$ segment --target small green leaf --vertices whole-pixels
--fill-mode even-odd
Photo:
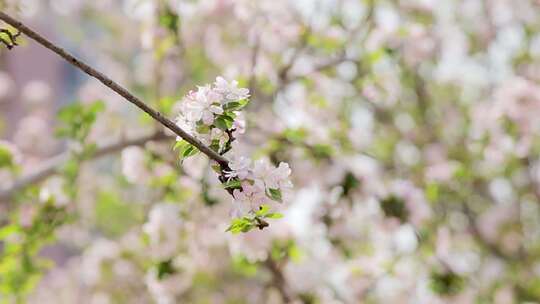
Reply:
[[[240,180],[230,180],[223,184],[225,189],[231,188],[235,189],[236,188],[241,188],[241,184]]]
[[[197,154],[199,151],[196,147],[190,144],[189,145],[183,152],[183,158],[186,158]]]
[[[438,184],[434,183],[431,183],[427,185],[425,191],[426,198],[431,202],[435,202],[438,200],[439,194],[439,188]]]
[[[171,114],[172,111],[177,99],[170,96],[168,96],[161,98],[158,102],[159,111],[166,115]]]
[[[247,232],[252,229],[255,225],[255,223],[253,219],[246,217],[241,217],[243,218],[239,218],[233,219],[231,224],[227,229],[226,231],[229,232],[229,231],[234,234],[237,234],[241,232]]]
[[[210,146],[209,147],[213,150],[217,152],[219,152],[220,146],[219,140],[213,140]]]
[[[103,101],[99,100],[95,101],[89,106],[89,112],[92,114],[96,114],[105,110],[105,104]]]
[[[1,228],[0,231],[0,240],[2,240],[6,238],[8,236],[12,234],[20,232],[21,230],[20,226],[11,224],[11,225],[6,226]]]
[[[188,144],[187,142],[183,140],[180,140],[176,142],[173,148],[174,151],[175,149],[175,151],[180,149],[181,150],[184,148],[182,147]]]
[[[178,30],[179,24],[179,19],[180,21],[178,14],[167,7],[168,8],[164,10],[159,17],[159,24],[174,33]]]
[[[178,151],[179,157],[182,159],[195,155],[200,151],[196,148],[196,147],[184,140],[181,140],[176,142],[173,149]]]
[[[274,219],[278,219],[283,218],[284,215],[280,213],[269,213],[264,216],[265,218]]]
[[[333,147],[329,145],[323,144],[316,144],[312,147],[311,151],[314,157],[320,159],[330,158],[333,155],[334,151]]]
[[[136,204],[129,204],[121,199],[121,197],[115,192],[102,191],[98,193],[94,206],[95,225],[103,235],[110,237],[116,237],[124,234],[136,224],[144,215],[140,205]]]
[[[221,174],[221,166],[218,164],[212,164],[211,166],[212,170],[216,173]]]
[[[231,129],[233,124],[234,120],[231,116],[223,114],[224,115],[220,115],[215,119],[214,124],[216,127],[220,129],[225,131]]]
[[[7,167],[11,167],[14,165],[12,153],[10,151],[7,147],[4,147],[0,145],[0,168]]]
[[[270,208],[268,205],[263,205],[265,204],[261,205],[257,211],[255,212],[257,216],[264,216],[269,212]]]
[[[167,276],[175,273],[176,271],[174,268],[172,259],[160,262],[157,266],[157,272],[158,270],[157,276],[159,280],[160,280]]]
[[[399,197],[394,195],[390,195],[380,201],[380,205],[386,217],[391,217],[396,218],[403,222],[407,221],[409,217],[409,211],[403,199]]]
[[[282,202],[282,195],[281,190],[277,189],[268,189],[268,193],[267,194],[271,199],[275,201]]]
[[[460,292],[463,288],[465,284],[464,278],[452,272],[432,272],[430,279],[430,286],[433,291],[438,294],[447,296],[454,295]]]
[[[348,196],[351,192],[353,190],[359,186],[360,182],[351,172],[347,172],[342,182],[343,192],[343,196]]]
[[[222,115],[226,117],[228,119],[234,121],[234,120],[237,116],[235,112],[227,111],[225,111]]]
[[[103,101],[96,101],[90,104],[73,103],[64,107],[58,112],[57,117],[62,123],[56,131],[57,136],[71,138],[82,142],[88,135],[94,122],[97,118],[97,114],[105,109],[105,105]]]
[[[250,262],[245,256],[241,255],[239,256],[235,256],[233,259],[233,270],[238,273],[248,277],[250,277],[254,276],[257,272],[257,263],[255,262]]]
[[[210,131],[210,127],[202,123],[201,124],[197,124],[196,131],[201,134],[208,134]]]
[[[82,152],[80,154],[81,158],[84,159],[89,159],[94,154],[97,149],[97,144],[93,143],[90,143],[85,145],[84,144]]]
[[[243,99],[243,100],[236,101],[234,102],[230,102],[224,105],[223,108],[226,112],[232,111],[236,111],[240,110],[245,107],[248,103],[249,102],[247,99]]]
[[[289,141],[296,144],[302,143],[304,141],[308,134],[307,130],[303,128],[298,128],[296,129],[287,129],[283,132],[283,136]]]

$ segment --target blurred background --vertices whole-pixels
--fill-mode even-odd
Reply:
[[[145,0],[0,0],[1,9],[110,77],[173,120],[178,114],[183,95],[222,76],[250,90],[250,103],[244,110],[247,131],[236,141],[238,151],[255,159],[290,163],[294,188],[277,208],[285,215],[263,230],[239,234],[225,232],[231,220],[231,198],[220,184],[203,154],[181,161],[173,150],[174,138],[130,103],[22,34],[19,47],[0,49],[0,302],[13,303],[493,303],[540,303],[540,2],[529,0]],[[148,230],[157,231],[156,243]]]

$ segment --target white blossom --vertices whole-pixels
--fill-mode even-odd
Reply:
[[[214,121],[214,115],[218,115],[223,113],[223,110],[220,106],[220,95],[215,92],[208,86],[198,87],[197,92],[191,92],[183,99],[183,114],[188,121],[197,122],[201,120],[205,125],[211,125]]]
[[[230,178],[237,177],[241,180],[242,180],[246,179],[249,175],[250,171],[251,159],[248,158],[243,156],[238,156],[229,162],[229,166],[231,170],[232,171],[225,172],[226,177]]]
[[[63,179],[59,177],[51,177],[46,181],[45,185],[42,186],[40,190],[39,197],[41,202],[47,202],[51,199],[55,206],[66,206],[70,201],[68,196],[64,190],[65,184]]]
[[[222,77],[217,77],[215,83],[216,91],[222,94],[224,98],[224,103],[245,99],[249,97],[249,90],[245,88],[238,88],[238,81],[234,80],[229,82]]]
[[[280,162],[279,166],[273,170],[272,174],[273,178],[273,182],[277,185],[277,188],[284,189],[292,188],[292,183],[289,178],[291,171],[289,164],[284,162]]]
[[[234,133],[233,133],[235,136],[239,134],[244,134],[246,129],[246,122],[244,116],[241,112],[236,118],[233,124]]]
[[[195,122],[193,121],[188,120],[186,116],[182,115],[178,115],[175,121],[176,125],[187,133],[191,135],[194,135],[195,129]],[[182,140],[182,138],[178,136],[177,136],[176,140],[178,141]]]
[[[171,203],[161,203],[155,205],[149,213],[149,221],[143,225],[143,230],[149,237],[151,251],[151,255],[159,259],[169,258],[175,254],[180,242],[180,230],[182,227],[182,221],[179,216],[180,211],[179,206]]]
[[[251,207],[250,210],[256,210],[262,205],[270,202],[270,199],[266,196],[265,189],[256,184],[251,185],[249,182],[243,182],[242,185],[242,190],[236,189],[233,192],[233,196],[237,203]]]
[[[271,186],[275,186],[275,182],[272,172],[273,174],[273,169],[272,167],[266,159],[261,159],[256,161],[255,162],[253,168],[253,177],[256,182],[270,188],[276,188],[278,187],[273,187]]]
[[[175,297],[180,294],[188,288],[191,283],[191,278],[177,273],[167,275],[162,278],[158,278],[158,274],[157,270],[153,267],[147,274],[145,278],[145,282],[150,292],[155,299],[157,304],[170,304],[177,303]]]
[[[135,146],[131,146],[124,149],[121,154],[122,168],[122,173],[129,182],[137,184],[141,184],[145,182],[149,176],[149,172],[145,164],[145,153],[143,149],[139,147]]]
[[[267,160],[262,159],[255,162],[253,170],[253,175],[256,182],[262,182],[267,188],[271,189],[288,188],[292,187],[292,184],[288,178],[291,172],[288,164],[283,162],[280,163],[278,168],[275,168],[270,165]]]

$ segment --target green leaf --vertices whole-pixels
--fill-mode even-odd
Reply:
[[[98,194],[94,208],[95,220],[97,228],[99,228],[100,232],[109,237],[116,237],[124,234],[136,224],[138,220],[144,219],[144,214],[139,204],[130,204],[122,200],[118,193],[103,191]]]
[[[235,256],[233,259],[233,270],[238,273],[245,276],[250,277],[254,276],[257,272],[257,263],[251,262],[245,257],[245,256],[241,255],[239,256]]]
[[[176,142],[173,149],[178,151],[179,157],[182,159],[195,155],[200,151],[196,148],[196,147],[184,140],[181,140]]]
[[[380,49],[373,51],[367,54],[367,61],[371,64],[373,64],[379,61],[386,55],[386,51],[384,48],[380,48]]]
[[[105,104],[101,101],[96,101],[90,104],[73,103],[64,107],[58,112],[57,116],[60,122],[62,122],[56,131],[56,135],[60,137],[64,137],[82,141],[86,138],[90,131],[93,124],[97,118],[97,114],[105,109]]]
[[[301,250],[295,242],[294,240],[290,239],[282,239],[278,240],[273,240],[272,245],[270,252],[271,256],[274,260],[279,261],[290,259],[294,262],[298,262],[302,256]]]
[[[307,130],[303,128],[299,128],[295,129],[287,129],[283,132],[283,136],[288,140],[293,143],[298,144],[303,142],[306,138],[308,134]]]
[[[174,33],[178,30],[179,22],[179,18],[178,14],[171,10],[167,7],[167,8],[159,17],[159,24],[164,27],[168,29],[170,31]]]
[[[162,98],[158,101],[158,105],[160,112],[162,112],[164,115],[168,115],[172,113],[173,107],[175,104],[177,100],[177,99],[171,96],[167,96]]]
[[[157,266],[157,276],[160,281],[162,279],[169,275],[176,273],[176,270],[174,269],[173,262],[172,260],[161,261]]]
[[[1,145],[0,146],[0,168],[7,167],[12,167],[14,164],[13,157],[11,152],[8,148]]]
[[[460,292],[463,288],[465,284],[464,278],[452,272],[448,271],[443,273],[437,272],[432,272],[430,279],[430,286],[433,291],[438,294],[447,296],[454,295]]]
[[[309,45],[313,47],[321,50],[329,54],[334,52],[338,49],[343,46],[343,42],[336,38],[331,36],[313,35],[309,35],[307,40],[308,44]]]
[[[184,146],[190,143],[188,143],[184,140],[180,140],[176,142],[173,148],[173,150],[183,149],[183,145]]]
[[[425,191],[426,198],[431,202],[435,202],[438,200],[439,194],[439,188],[438,184],[434,183],[431,183],[427,185]]]
[[[260,206],[258,211],[257,211],[254,213],[258,216],[263,216],[267,214],[269,212],[270,208],[268,205],[264,205],[264,204]]]
[[[352,190],[356,188],[360,185],[360,181],[350,172],[347,172],[342,182],[343,192],[343,196],[348,196]]]
[[[226,231],[235,234],[237,234],[241,232],[247,232],[253,228],[254,226],[255,228],[255,220],[248,217],[243,217],[241,218],[237,218],[232,220],[231,224],[227,229]]]
[[[240,180],[232,180],[228,181],[223,184],[225,189],[232,188],[241,188],[241,184]]]
[[[268,193],[267,194],[271,199],[275,201],[282,202],[282,195],[281,190],[277,189],[268,189]]]
[[[74,158],[70,158],[67,162],[65,162],[61,168],[61,171],[65,176],[68,181],[74,181],[78,174],[80,166],[80,162]]]
[[[1,228],[0,231],[0,240],[2,240],[6,238],[8,236],[12,234],[20,232],[21,230],[20,226],[11,224],[11,225],[6,226]]]
[[[329,158],[333,155],[334,151],[333,147],[329,145],[323,144],[316,144],[312,147],[311,151],[314,157],[318,159],[322,159]]]
[[[197,154],[199,151],[196,147],[190,144],[185,150],[183,153],[183,157],[186,158]]]
[[[216,173],[219,174],[221,174],[221,166],[218,164],[215,164],[211,165],[212,170]]]
[[[215,119],[214,124],[216,127],[220,129],[225,131],[231,129],[234,121],[234,118],[227,114],[228,115],[225,114],[221,115],[220,115]]]
[[[99,100],[90,104],[89,109],[89,113],[92,115],[94,115],[105,110],[105,104],[103,101]]]
[[[213,140],[210,146],[209,147],[216,152],[219,152],[220,146],[219,140]]]
[[[269,213],[264,216],[265,218],[274,219],[278,219],[283,218],[284,215],[280,213]]]
[[[407,221],[409,217],[409,211],[406,206],[405,201],[401,198],[394,195],[390,195],[380,201],[380,205],[386,217],[391,217],[396,218],[403,222]]]
[[[80,157],[83,159],[89,159],[94,154],[98,147],[97,148],[97,144],[93,143],[91,143],[83,146],[83,149],[81,153],[80,152]]]
[[[201,124],[197,124],[196,131],[201,134],[208,134],[210,131],[211,130],[210,127],[202,123]]]
[[[235,111],[241,110],[243,108],[247,105],[249,101],[246,99],[242,99],[242,100],[231,102],[228,103],[223,106],[223,108],[226,112]]]

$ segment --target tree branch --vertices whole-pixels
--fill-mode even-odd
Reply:
[[[269,256],[264,262],[265,266],[272,276],[272,280],[271,284],[278,290],[284,304],[285,303],[291,303],[293,299],[291,295],[287,285],[286,280],[280,268],[274,260]]]
[[[180,137],[188,142],[212,159],[219,163],[222,168],[228,168],[228,163],[227,159],[211,149],[200,141],[187,133],[179,127],[172,121],[164,116],[159,112],[151,108],[141,100],[132,94],[120,85],[87,64],[76,58],[63,49],[57,46],[42,36],[19,21],[11,17],[4,12],[0,12],[0,19],[17,29],[46,48],[52,51],[74,66],[78,68],[90,76],[95,78],[128,101],[138,107],[164,126],[172,131]]]
[[[61,167],[70,157],[70,152],[64,152],[45,161],[31,173],[18,179],[9,187],[0,188],[0,201],[5,201],[11,198],[13,194],[29,185],[42,181],[48,177],[57,173]],[[127,147],[132,146],[142,146],[151,141],[160,141],[174,138],[162,132],[156,132],[156,133],[128,140],[124,140],[112,143],[106,144],[100,147],[92,154],[91,158],[94,159],[122,150]]]

